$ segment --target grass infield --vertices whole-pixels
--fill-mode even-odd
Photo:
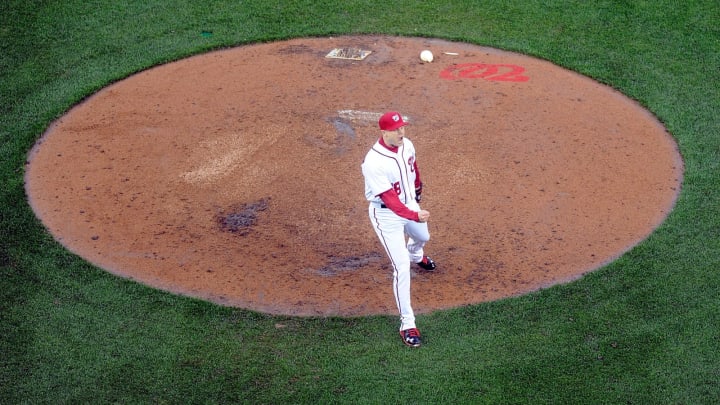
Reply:
[[[0,376],[0,403],[565,403],[708,404],[720,402],[720,84],[720,4],[716,0],[598,1],[545,0],[503,1],[264,1],[254,0],[201,2],[158,0],[98,2],[5,0],[0,5]],[[33,215],[24,195],[23,176],[27,153],[49,123],[89,95],[112,82],[152,66],[217,48],[296,37],[366,33],[436,37],[510,50],[546,59],[616,88],[654,112],[677,140],[686,165],[683,186],[676,208],[657,231],[618,260],[574,282],[514,298],[419,316],[428,345],[416,351],[403,347],[396,334],[397,317],[337,318],[299,318],[271,316],[168,294],[105,273],[64,250]]]

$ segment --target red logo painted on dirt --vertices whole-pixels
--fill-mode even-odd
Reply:
[[[479,78],[491,81],[526,82],[531,78],[525,75],[525,69],[520,66],[507,64],[464,63],[466,64],[457,64],[449,66],[440,72],[440,78],[451,80],[468,79],[475,79]]]

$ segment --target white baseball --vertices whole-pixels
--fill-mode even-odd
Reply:
[[[434,58],[433,53],[429,50],[423,50],[420,54],[420,59],[425,62],[432,62]]]

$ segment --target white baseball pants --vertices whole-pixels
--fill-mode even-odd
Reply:
[[[410,286],[411,278],[410,267],[411,263],[421,261],[424,253],[423,248],[430,238],[427,223],[420,223],[405,219],[397,215],[388,208],[381,208],[379,204],[371,203],[369,207],[369,216],[374,229],[390,260],[393,268],[393,290],[401,321],[400,330],[415,328],[415,318],[411,303],[411,291]],[[419,210],[419,206],[415,203],[407,206],[414,210]]]

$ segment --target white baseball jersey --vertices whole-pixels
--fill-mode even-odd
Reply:
[[[415,167],[415,149],[413,144],[408,138],[404,138],[396,153],[389,150],[377,141],[367,154],[362,165],[362,170],[365,180],[365,195],[368,201],[382,203],[378,196],[391,188],[395,190],[401,202],[408,206],[415,198],[415,182],[416,178]]]

